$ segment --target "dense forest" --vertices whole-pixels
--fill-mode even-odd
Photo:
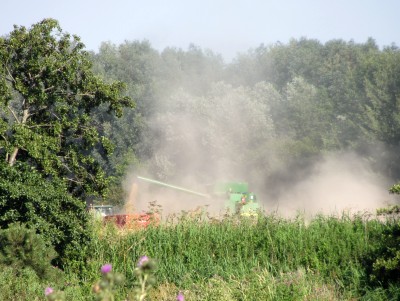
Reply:
[[[125,109],[123,118],[102,119],[102,129],[116,146],[113,156],[102,163],[110,175],[123,177],[127,171],[143,170],[155,178],[191,185],[195,183],[207,183],[223,178],[247,181],[271,199],[309,173],[316,163],[330,154],[352,154],[367,165],[372,172],[396,182],[400,176],[399,162],[400,92],[400,51],[396,45],[380,48],[372,38],[361,44],[352,41],[334,40],[322,43],[317,40],[302,38],[285,44],[261,45],[237,56],[227,64],[220,55],[193,45],[184,50],[171,47],[160,52],[154,49],[149,41],[127,41],[120,45],[103,43],[98,52],[90,54],[95,74],[101,75],[106,81],[119,80],[127,83],[127,93],[137,103],[134,109]],[[120,178],[115,184],[120,185]]]

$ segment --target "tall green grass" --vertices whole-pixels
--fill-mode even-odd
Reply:
[[[355,265],[360,264],[360,259],[367,253],[371,246],[370,233],[376,233],[382,231],[385,226],[377,222],[365,222],[359,217],[337,219],[319,216],[308,225],[300,218],[290,221],[272,216],[260,217],[256,222],[244,219],[227,219],[219,223],[211,223],[207,221],[196,221],[186,220],[172,225],[168,224],[122,235],[112,232],[99,239],[96,249],[96,258],[108,260],[115,264],[123,263],[124,268],[123,272],[129,275],[131,268],[137,258],[145,254],[159,260],[158,276],[161,281],[168,281],[181,285],[218,275],[225,278],[232,276],[241,277],[258,268],[266,268],[273,274],[293,270],[299,267],[318,270],[323,276],[339,278],[349,274],[349,262]]]
[[[392,284],[388,287],[372,286],[369,278],[371,257],[374,251],[380,247],[382,233],[399,223],[398,219],[381,222],[360,215],[336,217],[318,216],[307,223],[301,216],[291,220],[284,219],[273,215],[261,216],[255,220],[238,218],[234,216],[225,218],[221,221],[211,221],[205,218],[192,219],[183,217],[178,221],[168,221],[160,225],[137,231],[121,230],[111,225],[105,226],[99,224],[93,229],[94,240],[91,259],[86,263],[83,274],[78,275],[72,263],[65,271],[65,277],[58,286],[66,291],[67,300],[91,300],[86,297],[90,292],[92,284],[98,279],[100,266],[106,263],[111,263],[115,271],[124,274],[126,279],[125,284],[117,294],[120,301],[129,296],[136,277],[134,271],[139,257],[146,255],[156,260],[158,267],[156,273],[157,283],[150,293],[150,300],[174,300],[178,291],[184,292],[187,300],[367,300],[386,300],[399,298],[400,285]]]
[[[266,275],[264,285],[270,285],[276,289],[286,287],[277,285],[292,274],[301,271],[298,281],[315,281],[319,287],[330,287],[334,295],[351,297],[365,295],[368,290],[368,278],[365,261],[379,242],[376,238],[386,229],[391,226],[389,222],[384,223],[367,219],[362,215],[336,217],[318,216],[308,223],[300,216],[292,221],[272,215],[262,216],[255,220],[230,217],[218,222],[211,222],[206,219],[182,219],[178,222],[169,222],[156,227],[150,227],[142,231],[126,232],[122,235],[114,229],[109,229],[97,242],[95,258],[101,262],[110,262],[131,281],[134,281],[135,260],[144,254],[158,260],[157,278],[160,284],[169,283],[189,292],[194,289],[194,284],[202,286],[210,282],[215,283],[216,279],[224,286],[234,286],[238,282],[249,283],[248,287],[259,287],[260,275]],[[247,300],[255,300],[255,296],[248,296]],[[310,291],[315,284],[310,283]],[[237,300],[246,300],[236,296]]]

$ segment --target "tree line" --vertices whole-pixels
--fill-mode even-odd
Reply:
[[[127,94],[138,103],[134,109],[126,109],[122,118],[109,120],[111,128],[118,129],[110,133],[110,139],[116,143],[115,157],[104,164],[112,175],[130,164],[145,166],[149,173],[161,179],[179,178],[183,175],[195,174],[196,178],[208,183],[218,176],[230,174],[248,181],[256,182],[258,186],[273,186],[274,179],[283,175],[291,182],[296,173],[289,175],[284,171],[307,166],[328,152],[353,152],[370,163],[376,172],[396,180],[400,177],[399,161],[400,123],[399,107],[400,95],[400,52],[396,44],[380,48],[371,37],[364,43],[356,43],[352,41],[334,40],[322,43],[317,40],[301,38],[282,44],[263,45],[240,54],[229,63],[225,63],[220,55],[193,45],[186,50],[171,47],[160,51],[155,50],[148,41],[127,41],[119,45],[104,42],[97,53],[90,53],[95,72],[107,80],[119,80],[127,83]]]

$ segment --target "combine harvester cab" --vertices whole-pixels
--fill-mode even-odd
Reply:
[[[214,185],[213,194],[220,198],[225,198],[225,206],[229,212],[233,213],[237,213],[243,216],[250,216],[254,217],[258,216],[258,212],[260,208],[257,198],[255,194],[249,191],[247,183],[239,182],[221,182]]]
[[[245,216],[257,216],[260,207],[255,194],[250,192],[249,191],[247,183],[235,182],[221,182],[211,186],[210,194],[203,193],[194,191],[189,189],[148,178],[137,176],[138,179],[146,182],[195,195],[203,198],[214,199],[217,201],[223,201],[227,210],[231,213],[238,214]]]
[[[113,213],[113,206],[111,205],[90,205],[89,208],[89,210],[93,211],[93,212],[96,216],[103,217],[114,214]]]

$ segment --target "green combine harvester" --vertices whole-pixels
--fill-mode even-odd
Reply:
[[[208,188],[209,193],[202,193],[178,186],[173,185],[152,179],[140,176],[136,176],[139,180],[143,181],[175,190],[180,191],[201,197],[210,199],[214,199],[217,201],[223,201],[228,211],[232,213],[238,213],[243,216],[257,216],[260,207],[255,194],[249,191],[247,183],[237,182],[220,182],[210,186]]]

